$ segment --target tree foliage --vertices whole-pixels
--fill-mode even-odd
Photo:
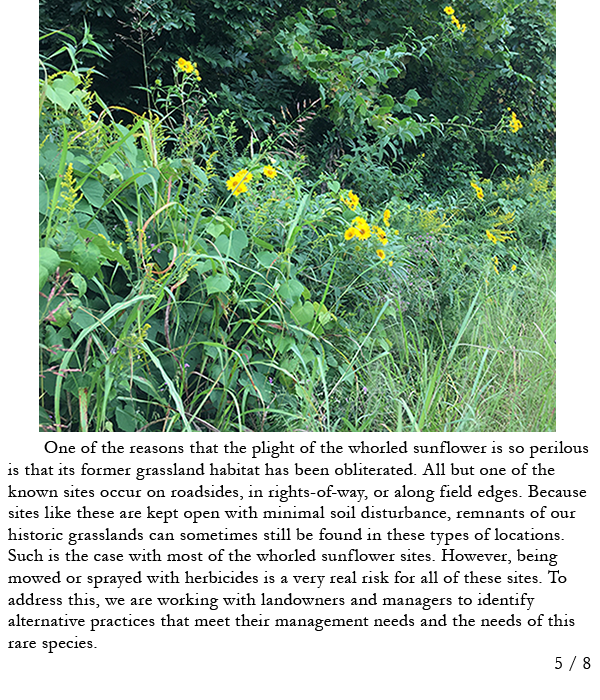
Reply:
[[[488,175],[497,167],[526,169],[542,158],[554,155],[555,60],[555,0],[464,0],[452,6],[435,0],[330,0],[327,4],[314,0],[77,0],[69,3],[40,0],[40,22],[43,32],[60,29],[76,35],[86,22],[97,41],[108,49],[109,57],[98,60],[96,68],[108,77],[97,77],[95,87],[108,103],[126,106],[139,113],[148,107],[148,86],[168,78],[179,56],[197,63],[205,86],[212,94],[215,112],[227,108],[248,137],[264,138],[308,102],[318,105],[312,127],[306,131],[308,152],[315,169],[342,167],[348,176],[357,168],[342,157],[368,150],[368,160],[374,169],[383,162],[400,173],[426,149],[426,158],[418,164],[425,182],[443,187],[451,173]],[[524,127],[516,136],[506,129],[507,119],[514,110]],[[48,55],[61,43],[60,35],[50,35],[41,48]]]

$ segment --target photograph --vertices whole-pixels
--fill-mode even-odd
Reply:
[[[556,431],[556,115],[555,4],[552,0],[444,3],[427,0],[342,2],[203,2],[89,0],[72,4],[42,0],[39,5],[39,426],[41,432],[543,432]]]

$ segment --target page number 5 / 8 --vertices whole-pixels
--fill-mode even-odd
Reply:
[[[583,657],[579,664],[576,665],[577,660],[578,656],[574,656],[569,665],[568,670],[570,671],[574,668],[580,667],[588,671],[591,667],[590,657]],[[566,667],[569,662],[567,660],[563,665],[562,657],[557,656],[555,660],[555,670],[559,670],[563,668],[563,666]]]

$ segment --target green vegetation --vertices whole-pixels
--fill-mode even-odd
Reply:
[[[401,17],[385,15],[388,2],[364,2],[352,13],[342,1],[329,8],[293,7],[292,3],[246,3],[236,16],[226,2],[211,4],[218,51],[207,46],[192,17],[204,2],[102,3],[87,1],[73,5],[73,16],[85,28],[51,33],[42,39],[40,107],[40,429],[63,431],[498,431],[547,431],[555,428],[555,180],[553,164],[553,6],[544,2],[464,3],[460,8],[419,0]],[[101,71],[121,69],[104,48],[111,19],[125,9],[143,47],[140,102],[124,100],[118,108],[94,71],[81,65],[92,60]],[[242,27],[254,29],[245,62],[229,63]],[[52,2],[41,2],[42,19],[61,17]],[[95,7],[100,31],[93,36],[85,23]],[[153,28],[150,21],[160,7],[172,18]],[[172,51],[179,39],[189,52]],[[152,41],[163,49],[152,60]]]

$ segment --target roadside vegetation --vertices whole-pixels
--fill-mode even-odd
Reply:
[[[40,315],[40,430],[53,431],[545,431],[555,430],[555,174],[553,162],[553,8],[551,3],[464,3],[461,8],[420,1],[421,15],[404,19],[404,33],[383,31],[382,2],[359,3],[362,16],[340,2],[329,8],[279,8],[280,16],[253,14],[254,30],[269,23],[268,52],[253,45],[238,72],[193,44],[194,26],[184,28],[185,54],[172,51],[177,39],[147,27],[140,18],[144,3],[131,3],[131,30],[140,50],[140,89],[116,107],[107,85],[107,67],[119,72],[102,33],[110,17],[102,15],[97,35],[88,12],[78,26],[49,31],[43,36],[40,81]],[[152,41],[162,42],[159,61],[150,59]],[[280,81],[263,101],[267,76]],[[259,55],[271,57],[258,73]],[[42,1],[42,19],[53,8]],[[214,82],[220,70],[229,82]]]

